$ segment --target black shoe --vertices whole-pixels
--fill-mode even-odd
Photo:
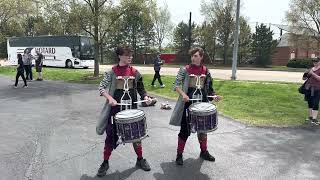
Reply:
[[[307,123],[311,122],[312,118],[313,117],[309,117],[305,119],[306,124]]]
[[[319,121],[316,119],[312,119],[311,122],[312,123],[316,125],[319,125]]]
[[[104,160],[102,164],[101,164],[97,174],[98,177],[102,177],[106,175],[107,170],[109,169],[109,165],[108,160]]]
[[[214,162],[215,160],[215,158],[211,155],[210,154],[208,151],[205,151],[200,153],[200,157],[205,160]]]
[[[183,164],[183,155],[178,153],[176,159],[176,164],[182,166]]]
[[[147,161],[148,160],[144,159],[138,160],[137,158],[136,167],[137,167],[145,171],[150,171],[151,170],[150,166]]]

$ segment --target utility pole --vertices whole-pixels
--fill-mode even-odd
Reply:
[[[189,46],[188,49],[191,49],[191,41],[192,33],[192,29],[191,25],[192,27],[191,22],[191,18],[192,14],[190,11],[189,22],[189,26],[188,41],[189,41],[188,46]]]
[[[238,54],[239,38],[239,22],[240,6],[240,0],[237,0],[237,4],[236,19],[236,24],[234,34],[234,39],[233,56],[232,69],[232,73],[231,80],[236,80],[236,74],[237,66]]]

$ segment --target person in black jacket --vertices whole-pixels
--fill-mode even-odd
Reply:
[[[27,84],[26,79],[24,75],[24,64],[22,60],[22,55],[20,54],[17,55],[18,61],[17,70],[16,79],[15,83],[14,88],[17,88],[18,82],[19,77],[21,76],[24,82],[24,86],[22,87],[28,87]]]
[[[157,56],[154,61],[154,70],[155,72],[153,80],[151,84],[151,86],[154,86],[155,88],[155,84],[154,84],[156,80],[157,78],[160,85],[161,88],[163,88],[166,86],[162,83],[161,78],[160,71],[162,63],[163,64],[160,58],[160,53],[158,53]]]

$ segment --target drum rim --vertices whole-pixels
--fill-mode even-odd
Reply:
[[[126,122],[130,121],[135,122],[142,120],[144,117],[145,119],[145,114],[143,110],[139,109],[127,109],[129,110],[124,110],[119,112],[115,114],[114,119],[115,121],[119,121],[122,122],[120,121]],[[117,117],[122,114],[118,114],[125,111],[137,111],[142,112],[142,113],[135,116],[129,117]],[[125,121],[126,120],[128,121]]]
[[[213,129],[207,130],[198,130],[195,132],[200,133],[206,133],[216,131],[218,129],[218,125],[216,125]]]
[[[194,103],[190,105],[188,109],[190,113],[193,113],[191,114],[196,113],[196,114],[199,113],[210,113],[208,114],[203,114],[206,115],[210,115],[211,112],[213,114],[217,112],[217,109],[215,105],[208,102],[196,102],[198,103]],[[198,105],[200,104],[211,104],[209,105],[213,107],[213,108],[208,110],[200,111],[192,109],[194,106]]]
[[[125,141],[122,140],[124,144],[125,143],[130,143],[139,142],[147,137],[148,137],[147,131],[146,134],[143,136],[139,138],[131,140]]]
[[[190,111],[189,114],[195,116],[206,116],[213,115],[217,114],[217,111],[201,111],[203,112],[195,111]]]
[[[144,116],[142,116],[138,118],[126,119],[114,119],[116,124],[128,124],[141,121],[146,121],[146,117]]]

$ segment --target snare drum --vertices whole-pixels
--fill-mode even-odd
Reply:
[[[117,113],[114,118],[117,129],[118,136],[119,136],[123,143],[128,143],[137,142],[145,138],[147,135],[146,131],[147,129],[146,119],[145,114],[143,110],[135,109],[131,109],[127,110],[124,110]]]
[[[189,122],[191,126],[191,132],[205,133],[208,132],[215,131],[217,128],[218,123],[217,112],[216,106],[210,103],[204,102],[197,102],[199,103],[195,103],[191,104],[188,110],[188,116]]]

